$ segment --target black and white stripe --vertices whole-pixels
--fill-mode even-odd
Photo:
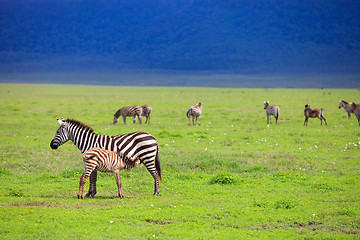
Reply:
[[[191,105],[188,110],[186,114],[189,122],[189,125],[191,125],[190,120],[191,116],[192,118],[193,125],[197,124],[194,122],[198,122],[198,125],[200,125],[200,118],[202,111],[202,105],[200,101],[197,105]]]
[[[126,124],[126,117],[133,117],[133,123],[135,123],[136,119],[137,116],[139,120],[140,125],[142,123],[141,118],[142,113],[143,109],[142,106],[127,106],[129,107],[124,107],[119,109],[114,115],[113,124],[116,124],[118,121],[118,119],[121,115],[123,118],[124,124]]]
[[[274,116],[276,120],[276,124],[277,124],[279,115],[280,108],[279,107],[275,105],[271,106],[269,105],[269,101],[265,101],[267,102],[264,102],[264,109],[266,110],[267,118],[267,124],[271,123],[271,118],[272,114]]]
[[[344,108],[348,115],[348,119],[352,118],[351,117],[351,113],[353,113],[351,103],[350,104],[347,102],[343,100],[342,99],[339,103],[339,110],[342,106]]]
[[[150,116],[152,111],[152,107],[149,105],[145,105],[141,106],[142,108],[142,116],[145,116],[146,118],[145,125],[146,123],[150,124]]]
[[[159,195],[159,180],[161,180],[161,171],[159,157],[159,146],[154,136],[144,132],[135,132],[114,136],[102,135],[96,134],[92,128],[78,121],[69,119],[67,120],[62,119],[58,121],[60,125],[55,136],[51,142],[50,145],[52,149],[56,149],[70,139],[78,148],[83,153],[92,147],[97,147],[118,153],[119,155],[129,159],[139,159],[141,163],[143,163],[154,179],[155,188],[154,195]],[[93,197],[96,193],[96,180],[97,172],[96,169],[91,173],[90,180],[90,185],[89,192],[85,195],[88,197]]]
[[[78,197],[84,199],[84,186],[87,180],[91,174],[95,169],[101,172],[111,172],[114,174],[118,188],[118,197],[123,198],[120,175],[120,170],[125,169],[131,168],[141,163],[139,158],[130,159],[125,156],[121,156],[115,152],[95,147],[88,150],[83,154],[84,167],[84,171],[80,179]]]

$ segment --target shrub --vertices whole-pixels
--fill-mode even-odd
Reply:
[[[233,184],[235,182],[235,178],[229,173],[220,173],[215,176],[211,178],[210,183],[213,184]]]

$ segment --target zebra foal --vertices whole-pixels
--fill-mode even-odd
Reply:
[[[276,120],[276,124],[277,124],[279,115],[280,108],[279,107],[275,105],[271,106],[269,105],[269,101],[264,101],[264,109],[266,110],[267,118],[267,124],[269,124],[269,117],[270,119],[270,124],[271,122],[271,118],[272,114],[274,116]]]
[[[200,125],[200,118],[202,111],[202,105],[200,101],[197,105],[191,105],[188,110],[186,114],[189,122],[189,126],[191,126],[190,120],[191,116],[192,118],[193,125],[197,125],[195,124],[195,120],[198,125]]]
[[[140,163],[140,158],[130,159],[124,156],[121,156],[115,152],[95,147],[88,150],[82,155],[84,163],[84,171],[80,179],[79,190],[77,195],[79,199],[84,199],[84,187],[87,180],[93,171],[96,169],[101,172],[112,172],[115,177],[118,189],[118,195],[120,198],[124,198],[121,187],[120,170],[132,168]]]
[[[129,107],[124,107],[119,109],[114,115],[113,124],[115,124],[118,122],[118,118],[121,116],[123,117],[123,121],[125,125],[126,123],[126,117],[133,117],[133,123],[137,122],[136,121],[136,117],[138,117],[139,121],[139,125],[140,124],[142,123],[141,118],[142,113],[143,109],[141,106],[127,106]]]
[[[358,104],[354,103],[350,103],[351,107],[351,111],[354,113],[358,120],[359,125],[360,127],[360,103]]]
[[[326,126],[327,124],[326,120],[323,114],[323,108],[313,109],[311,108],[309,104],[307,104],[305,105],[304,114],[305,118],[304,125],[305,127],[305,123],[307,127],[308,123],[308,119],[310,118],[314,118],[316,117],[320,119],[321,121],[321,126],[324,119]]]

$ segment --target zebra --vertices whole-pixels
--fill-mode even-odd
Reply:
[[[60,126],[50,144],[51,149],[56,149],[63,144],[70,140],[73,142],[82,153],[93,147],[97,147],[111,151],[117,152],[122,157],[132,159],[139,159],[141,164],[143,163],[154,179],[154,195],[156,196],[160,193],[159,186],[159,180],[161,180],[161,170],[159,156],[159,146],[154,136],[144,132],[135,132],[114,136],[102,135],[96,134],[91,127],[76,120],[70,119],[65,120],[62,118],[61,120],[57,119]],[[90,176],[90,185],[89,190],[86,196],[92,198],[96,193],[97,170],[95,169]]]
[[[141,106],[142,108],[142,116],[145,116],[146,118],[145,125],[146,123],[150,124],[150,115],[152,111],[152,107],[149,105],[145,105]]]
[[[305,118],[304,125],[305,127],[305,123],[307,127],[308,123],[308,118],[314,118],[316,117],[320,119],[321,121],[321,126],[324,119],[326,126],[327,124],[326,120],[323,114],[323,108],[313,109],[311,108],[309,104],[307,104],[305,105],[304,114]]]
[[[92,172],[96,169],[102,172],[112,172],[115,177],[118,189],[118,195],[120,198],[124,198],[121,187],[120,170],[124,169],[128,169],[140,164],[140,158],[132,159],[125,156],[121,156],[115,152],[95,147],[88,150],[82,155],[84,163],[84,171],[80,179],[78,194],[78,198],[84,199],[84,186],[88,178]]]
[[[359,125],[360,127],[360,103],[356,104],[357,103],[350,103],[352,112],[354,113],[358,120]]]
[[[269,124],[269,117],[270,119],[270,124],[271,122],[271,115],[273,115],[274,116],[276,120],[276,124],[277,124],[279,115],[280,108],[279,107],[275,105],[271,106],[269,105],[269,101],[264,101],[264,109],[266,110],[267,118],[267,124]]]
[[[200,118],[202,111],[202,105],[200,101],[197,105],[191,105],[188,110],[186,114],[189,121],[189,126],[191,126],[190,120],[191,116],[192,118],[193,125],[196,125],[194,121],[195,118],[197,123],[198,121],[198,125],[200,125]]]
[[[339,102],[339,110],[342,106],[344,108],[348,115],[348,119],[350,120],[352,111],[351,102],[350,104],[347,102],[343,100],[342,100],[340,101]]]
[[[113,124],[116,124],[118,121],[118,119],[121,115],[123,118],[124,124],[126,124],[126,116],[133,117],[133,123],[137,122],[136,121],[136,116],[137,116],[139,120],[139,124],[143,123],[142,122],[141,120],[142,110],[143,108],[140,106],[127,106],[129,107],[124,107],[119,109],[114,115]]]

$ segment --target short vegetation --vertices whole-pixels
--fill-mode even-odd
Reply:
[[[0,84],[1,107],[0,116],[0,181],[2,189],[0,196],[0,239],[241,239],[359,239],[360,207],[360,181],[359,172],[360,128],[354,115],[349,121],[346,111],[338,109],[339,99],[360,102],[359,90],[323,89],[228,89],[206,88],[151,88],[50,85]],[[120,171],[125,199],[117,197],[117,187],[112,173],[98,173],[97,193],[93,199],[77,199],[77,192],[83,169],[81,152],[70,142],[53,151],[49,145],[58,127],[56,119],[61,117],[76,119],[92,127],[97,134],[115,135],[136,131],[145,131],[155,136],[160,146],[162,177],[159,196],[153,196],[153,179],[144,166]],[[133,124],[130,118],[126,125],[113,123],[113,115],[120,107],[146,104],[152,105],[151,124]],[[305,104],[323,108],[328,125],[320,125],[319,119],[310,119],[307,127],[303,126]],[[186,112],[189,106],[198,103],[202,103],[201,126],[189,126]],[[278,123],[268,124],[263,103],[268,100],[281,108]],[[87,192],[89,183],[84,187]]]

